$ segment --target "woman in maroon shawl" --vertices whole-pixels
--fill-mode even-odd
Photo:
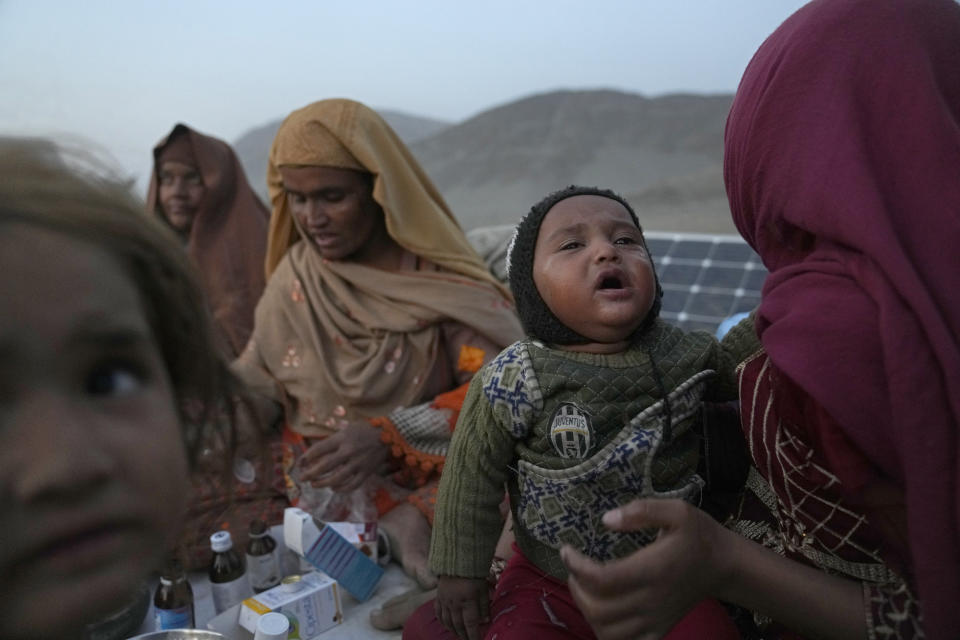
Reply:
[[[153,150],[154,163],[147,203],[148,213],[158,216],[180,237],[200,277],[213,320],[220,353],[231,361],[244,349],[252,331],[254,309],[264,289],[264,269],[269,213],[250,186],[236,154],[226,142],[198,132],[180,123]],[[225,526],[230,529],[238,549],[244,546],[250,522],[258,517],[270,524],[280,523],[286,502],[282,474],[275,468],[282,449],[266,446],[261,456],[255,452],[262,445],[256,436],[241,428],[241,442],[234,468],[235,481],[226,482],[222,465],[231,463],[221,442],[204,441],[199,462],[191,474],[192,491],[178,546],[189,569],[204,567],[210,560],[209,535]]]
[[[254,309],[263,291],[265,278],[263,268],[266,246],[269,213],[248,183],[240,162],[231,147],[221,140],[200,133],[178,123],[168,136],[159,142],[153,150],[154,164],[147,202],[148,212],[159,216],[182,238],[191,257],[199,271],[226,357],[234,358],[242,351],[252,331]]]
[[[955,638],[960,628],[960,482],[958,427],[960,419],[960,258],[960,6],[954,0],[817,0],[794,14],[760,48],[742,78],[726,127],[725,179],[735,223],[770,271],[754,321],[762,348],[741,366],[741,418],[754,462],[739,518],[727,530],[715,526],[697,510],[667,501],[635,503],[605,517],[609,525],[622,528],[662,527],[659,541],[615,566],[599,567],[568,551],[572,590],[601,637],[656,637],[701,597],[715,596],[754,611],[756,620],[771,624],[763,637],[791,637],[785,630],[816,637]]]

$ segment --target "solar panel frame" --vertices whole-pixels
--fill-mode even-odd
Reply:
[[[646,231],[645,235],[664,293],[661,317],[683,329],[715,332],[718,325],[726,318],[737,313],[751,311],[759,302],[762,285],[768,274],[759,257],[740,236]]]

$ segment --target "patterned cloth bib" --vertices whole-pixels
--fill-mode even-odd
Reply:
[[[548,469],[520,459],[517,480],[520,496],[517,512],[522,525],[533,538],[554,549],[570,544],[596,560],[604,561],[624,556],[653,541],[657,530],[621,533],[609,530],[600,523],[603,513],[640,497],[678,498],[694,501],[705,484],[697,474],[683,476],[672,486],[658,486],[658,470],[670,462],[656,456],[662,447],[665,421],[664,404],[662,400],[649,406],[629,421],[619,433],[601,449],[575,466],[562,469]],[[705,369],[681,384],[669,394],[673,425],[691,418],[700,410],[707,382],[715,373]]]

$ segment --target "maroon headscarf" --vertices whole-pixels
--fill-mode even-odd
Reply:
[[[153,150],[154,164],[147,200],[147,211],[161,217],[158,175],[162,162],[172,160],[197,166],[206,190],[187,240],[187,250],[200,272],[218,332],[224,343],[225,356],[232,358],[241,352],[252,332],[254,309],[264,289],[263,261],[265,257],[269,212],[249,185],[242,167],[233,149],[224,141],[200,133],[182,124],[177,124],[168,136],[161,140]]]
[[[847,437],[887,476],[905,490],[912,576],[918,588],[928,637],[955,637],[960,629],[960,485],[958,425],[960,421],[960,6],[952,0],[818,0],[797,11],[760,47],[744,74],[728,119],[725,140],[725,179],[734,222],[769,270],[758,313],[757,330],[772,362],[818,402],[842,427]]]

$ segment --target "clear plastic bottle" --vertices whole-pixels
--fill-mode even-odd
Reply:
[[[248,544],[246,550],[246,559],[251,587],[256,594],[276,586],[280,583],[281,575],[279,566],[278,545],[267,529],[265,522],[261,518],[250,523]]]
[[[182,566],[175,560],[169,560],[161,574],[160,582],[154,596],[155,622],[155,630],[160,631],[174,629],[194,628],[195,624],[194,602],[192,589]]]
[[[232,538],[228,531],[223,530],[215,533],[210,537],[212,550],[214,554],[209,571],[209,576],[216,614],[218,614],[247,598],[253,595],[250,584],[243,555],[239,554],[233,547]]]

